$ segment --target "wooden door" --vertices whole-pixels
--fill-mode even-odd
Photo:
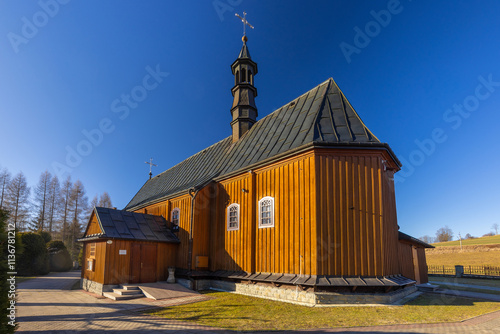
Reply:
[[[157,262],[157,244],[142,244],[141,247],[141,261],[140,282],[145,283],[156,282]]]
[[[131,246],[130,262],[130,274],[129,283],[135,284],[140,283],[145,283],[156,282],[157,278],[156,274],[157,270],[157,244],[137,244],[133,243]]]
[[[415,280],[418,283],[416,284],[421,284],[420,272],[419,267],[420,269],[419,265],[418,252],[416,247],[412,247],[413,261],[414,266]]]
[[[139,283],[141,278],[141,245],[139,244],[132,243],[131,245],[130,256],[130,276],[129,283]]]

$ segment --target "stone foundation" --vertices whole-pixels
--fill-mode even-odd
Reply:
[[[330,306],[342,304],[391,304],[417,291],[417,289],[414,285],[403,288],[387,293],[347,293],[325,292],[314,292],[312,289],[308,290],[302,290],[298,287],[292,286],[282,286],[278,287],[269,285],[240,283],[231,281],[217,280],[197,280],[196,283],[197,290],[204,290],[211,289],[232,292],[245,295],[308,306]]]
[[[102,296],[104,292],[111,292],[113,289],[118,287],[118,285],[104,285],[100,283],[84,278],[80,280],[80,288],[81,288],[86,291],[90,292],[95,293]]]

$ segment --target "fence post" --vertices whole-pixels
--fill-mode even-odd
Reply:
[[[455,268],[455,276],[459,278],[463,277],[464,271],[464,267],[461,265],[456,265]]]

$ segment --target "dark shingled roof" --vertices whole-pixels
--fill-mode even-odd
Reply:
[[[121,239],[147,241],[174,243],[179,243],[179,240],[170,229],[167,228],[166,221],[163,217],[127,211],[99,207],[95,207],[94,212],[102,232],[98,234],[90,235],[85,234],[79,241],[86,241],[98,239]]]
[[[216,178],[242,171],[263,162],[308,146],[359,147],[379,147],[387,150],[398,164],[400,164],[388,145],[380,142],[361,120],[333,79],[330,78],[318,86],[260,120],[236,142],[232,144],[232,137],[227,138],[190,157],[184,161],[147,181],[125,208],[125,210],[135,210],[159,199],[166,198],[191,188],[201,186]]]

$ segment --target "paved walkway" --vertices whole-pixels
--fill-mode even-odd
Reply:
[[[470,288],[477,289],[493,291],[499,291],[500,293],[500,287],[495,287],[479,285],[464,284],[460,283],[456,283],[441,281],[429,281],[429,283],[436,285],[442,285],[446,286],[451,287],[455,286],[456,287]]]
[[[98,298],[94,295],[78,290],[69,290],[79,278],[79,272],[55,273],[20,283],[17,288],[19,292],[17,321],[20,325],[18,332],[29,333],[135,333],[139,334],[162,333],[234,333],[234,332],[173,320],[146,315],[136,312],[144,309],[193,302],[197,300],[192,297],[187,297],[159,300],[152,300],[145,298],[126,301],[114,301],[104,298]],[[465,333],[483,334],[492,333],[500,333],[500,311],[457,323],[405,325],[325,329],[320,329],[308,331],[295,331],[286,333]],[[455,292],[459,295],[463,292]]]

